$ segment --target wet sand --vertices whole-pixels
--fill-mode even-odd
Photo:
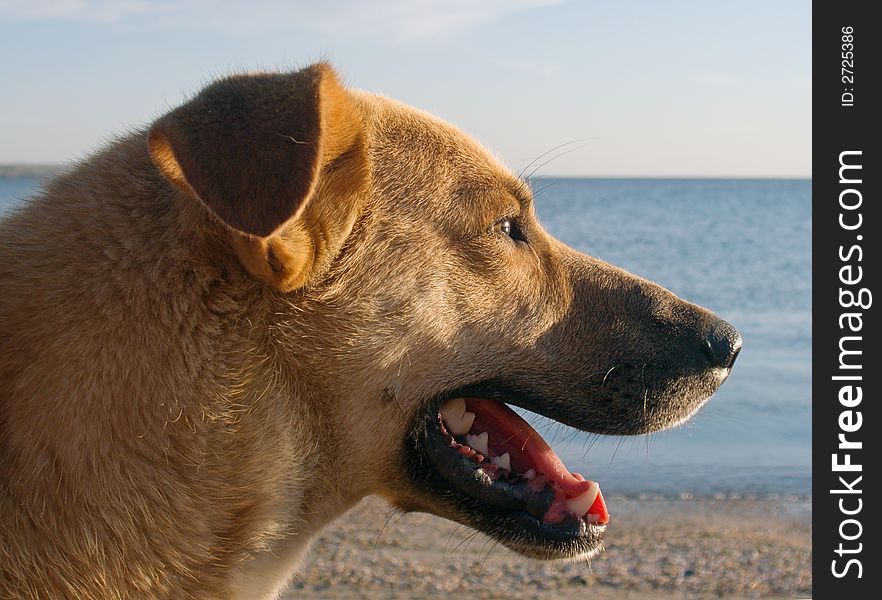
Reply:
[[[454,595],[466,598],[489,599],[517,598],[619,600],[657,600],[715,598],[807,598],[811,596],[811,504],[808,500],[735,498],[697,499],[608,499],[612,518],[606,537],[606,550],[590,563],[551,563],[523,558],[470,529],[430,515],[394,513],[381,499],[369,498],[325,530],[314,543],[300,577],[281,598],[288,600],[307,598],[435,598]]]

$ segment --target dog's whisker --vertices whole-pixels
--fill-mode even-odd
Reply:
[[[445,561],[447,560],[449,545],[451,541],[456,535],[459,531],[465,525],[461,524],[457,524],[453,531],[452,531],[448,537],[443,554],[443,557]]]
[[[554,161],[573,152],[584,149],[589,144],[583,144],[583,145],[572,148],[553,156],[547,160],[543,162],[533,169],[526,177],[527,181],[534,177],[537,172],[542,168]]]
[[[488,537],[484,544],[479,552],[480,565],[478,569],[478,574],[482,574],[484,570],[486,561],[492,553],[498,544],[493,538]],[[489,551],[487,551],[487,544],[491,544]],[[480,557],[483,553],[483,558]]]
[[[643,415],[644,423],[647,419],[647,410],[648,390],[645,379],[645,369],[647,365],[644,363],[641,368],[641,384],[643,388]]]
[[[452,549],[452,554],[456,555],[460,554],[458,552],[460,548],[471,537],[478,534],[476,530],[466,530],[463,535],[462,539],[460,539],[456,546]]]
[[[619,437],[615,447],[610,458],[609,463],[607,468],[610,469],[612,468],[612,464],[618,452],[622,446],[625,440],[625,437]]]
[[[473,563],[473,567],[477,575],[481,575],[483,572],[484,566],[487,556],[484,555],[488,545],[493,541],[492,538],[487,537],[481,547],[477,552],[478,560]]]
[[[619,365],[616,365],[609,369],[604,376],[603,381],[602,379],[601,387],[605,387],[607,380],[609,377],[617,367]]]
[[[381,537],[393,518],[398,517],[395,524],[399,522],[403,515],[403,511],[393,507],[390,511],[374,542],[371,557],[371,561],[372,563]],[[391,528],[395,526],[389,527],[391,529]]]
[[[527,170],[539,160],[540,160],[549,154],[566,146],[582,142],[590,141],[595,138],[578,138],[557,145],[547,150],[535,158],[523,168],[521,170],[518,174],[518,179],[530,179],[528,178],[524,178],[523,175]]]
[[[536,199],[546,191],[558,185],[559,182],[555,181],[547,184],[540,189],[533,192],[533,199]]]
[[[586,436],[585,443],[585,447],[581,459],[584,462],[587,458],[588,455],[594,447],[598,440],[599,436],[595,434],[590,434]]]
[[[454,548],[453,553],[456,554],[459,550],[465,543],[465,545],[459,555],[467,555],[469,547],[471,543],[480,533],[479,531],[475,530],[469,534]]]

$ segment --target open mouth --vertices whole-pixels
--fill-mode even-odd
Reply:
[[[428,416],[421,447],[442,486],[446,496],[453,494],[468,511],[466,519],[470,524],[493,535],[511,547],[529,555],[546,558],[583,556],[597,551],[609,516],[599,485],[577,473],[571,473],[538,432],[510,407],[501,401],[476,397],[455,397],[447,400]]]

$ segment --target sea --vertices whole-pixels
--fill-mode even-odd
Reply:
[[[638,437],[608,437],[582,433],[533,414],[527,416],[571,469],[599,482],[606,496],[653,497],[757,497],[808,498],[811,494],[811,181],[806,179],[593,179],[543,177],[532,180],[539,219],[550,233],[575,248],[661,284],[683,298],[709,308],[739,329],[745,342],[732,374],[706,406],[688,423],[675,429]],[[39,189],[43,180],[40,176],[0,176],[0,215]]]

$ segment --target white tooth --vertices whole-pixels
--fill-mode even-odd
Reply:
[[[457,419],[445,419],[448,431],[455,436],[460,436],[466,434],[470,430],[475,418],[475,414],[467,412]]]
[[[475,419],[475,414],[470,412],[465,412],[459,422],[456,426],[456,431],[450,432],[456,435],[462,435],[467,434],[469,430],[470,430]]]
[[[524,477],[528,480],[532,480],[535,476],[535,471],[532,467],[525,472],[523,473]]]
[[[488,432],[484,432],[478,435],[466,435],[466,441],[469,446],[478,452],[486,456],[489,454],[488,449]]]
[[[585,515],[597,497],[599,491],[599,487],[597,483],[593,483],[585,492],[575,497],[567,499],[566,502],[568,509],[575,515],[580,517]]]
[[[510,456],[508,452],[500,456],[496,456],[491,458],[491,462],[495,464],[500,468],[510,472],[511,471],[510,460]]]
[[[454,421],[458,421],[465,412],[466,408],[465,401],[463,398],[456,398],[447,401],[443,404],[440,410],[442,416],[446,422]]]
[[[466,406],[464,398],[457,398],[448,401],[443,404],[440,411],[448,431],[455,436],[463,435],[469,432],[476,416],[472,413],[466,412]]]

